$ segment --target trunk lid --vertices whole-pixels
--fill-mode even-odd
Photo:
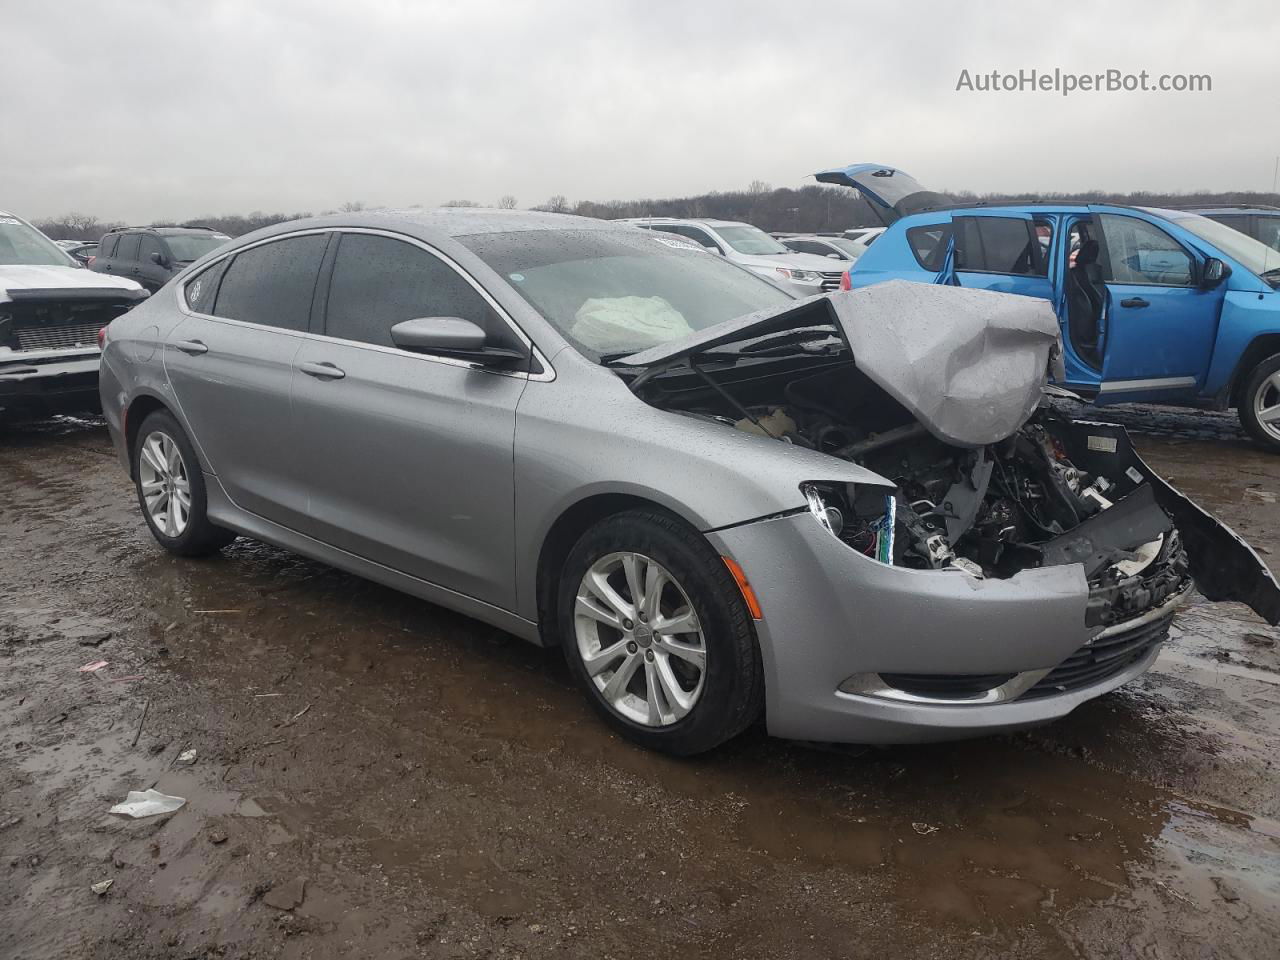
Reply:
[[[882,164],[859,163],[820,171],[814,175],[819,182],[847,186],[855,189],[872,204],[887,225],[901,218],[926,209],[945,205],[951,202],[945,195],[926,190],[912,177],[903,171]]]

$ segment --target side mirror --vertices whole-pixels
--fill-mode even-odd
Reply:
[[[457,317],[424,317],[403,321],[392,326],[390,334],[393,343],[401,349],[413,352],[455,357],[483,364],[497,364],[526,359],[524,351],[486,344],[487,334],[477,323]]]
[[[149,257],[150,261],[155,264],[162,267],[167,266],[166,259],[162,253],[157,251],[151,253]]]
[[[1211,289],[1221,284],[1231,273],[1230,267],[1221,260],[1216,258],[1210,258],[1204,263],[1201,273],[1200,286],[1205,289]]]

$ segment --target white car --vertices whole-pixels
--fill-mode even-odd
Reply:
[[[888,228],[883,227],[866,227],[854,228],[844,231],[842,235],[844,238],[861,243],[865,246],[869,246]]]
[[[758,228],[743,222],[709,219],[686,219],[654,217],[628,219],[619,221],[647,229],[678,235],[697,242],[700,246],[778,284],[790,292],[802,297],[838,289],[842,272],[841,265],[824,257],[794,252]]]
[[[100,358],[99,332],[148,294],[133,280],[92,273],[84,269],[65,251],[24,219],[0,210],[0,416],[18,412],[45,413],[96,407]]]
[[[798,234],[779,238],[782,244],[795,252],[815,255],[840,262],[845,269],[868,249],[866,244],[857,240],[852,240],[842,236],[829,236],[805,234]]]

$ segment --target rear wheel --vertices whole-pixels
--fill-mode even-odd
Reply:
[[[738,734],[760,714],[763,704],[762,672],[754,631],[736,582],[704,537],[675,518],[658,512],[632,511],[603,520],[583,535],[566,560],[559,592],[559,619],[566,659],[596,709],[616,729],[637,744],[683,756],[708,750]]]
[[[132,453],[136,491],[143,516],[155,539],[170,552],[184,556],[200,556],[216,552],[235,538],[235,534],[210,522],[206,514],[207,502],[206,489],[195,451],[182,428],[169,412],[157,410],[147,416],[138,430]]]
[[[1265,359],[1255,367],[1246,380],[1239,399],[1238,415],[1244,428],[1251,437],[1272,451],[1280,452],[1280,353]]]

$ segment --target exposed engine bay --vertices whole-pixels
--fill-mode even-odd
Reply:
[[[1089,623],[1104,624],[1127,619],[1182,591],[1191,583],[1188,559],[1175,525],[1158,503],[1146,476],[1133,466],[1106,472],[1091,462],[1107,451],[1107,437],[1087,441],[1082,451],[1071,420],[1043,407],[1009,437],[987,446],[964,448],[943,442],[847,360],[816,372],[711,380],[709,373],[693,367],[703,387],[679,377],[646,385],[644,396],[656,405],[855,462],[892,482],[894,489],[814,484],[805,489],[810,508],[825,528],[855,550],[883,563],[918,569],[957,570],[979,578],[1007,578],[1027,568],[1081,562],[1090,586]]]

